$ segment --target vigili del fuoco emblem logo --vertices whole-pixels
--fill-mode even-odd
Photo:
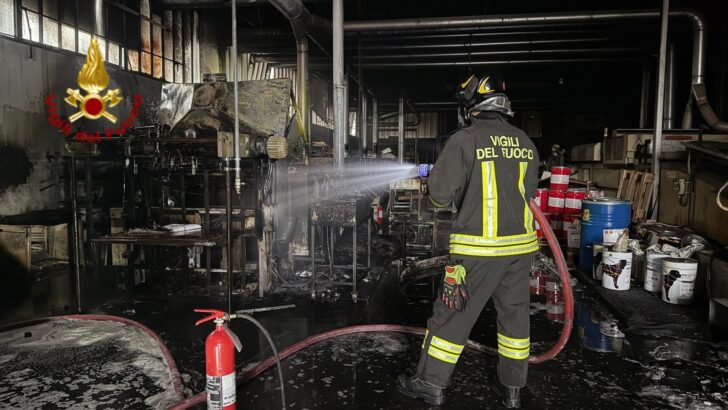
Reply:
[[[77,82],[80,89],[67,88],[64,100],[68,105],[78,110],[65,119],[58,114],[58,107],[55,102],[55,92],[45,99],[49,123],[60,131],[60,133],[67,137],[71,136],[73,128],[71,124],[82,118],[97,120],[103,118],[113,124],[117,123],[117,117],[107,110],[114,107],[123,101],[120,89],[116,88],[107,90],[109,83],[109,76],[104,65],[104,60],[96,37],[92,37],[87,52],[85,62],[78,73]],[[88,133],[82,126],[75,133],[74,140],[95,143],[99,142],[103,133],[108,140],[120,137],[134,125],[135,118],[139,117],[142,98],[139,94],[135,94],[132,103],[132,108],[128,116],[117,126],[113,126],[100,131]]]
[[[119,96],[120,90],[117,89],[108,90],[102,98],[100,93],[109,86],[109,77],[105,69],[104,64],[103,57],[100,51],[97,39],[93,37],[87,52],[86,60],[79,73],[77,79],[79,87],[87,92],[85,96],[77,89],[67,88],[67,96],[64,100],[70,105],[79,109],[79,111],[69,117],[70,122],[74,122],[83,116],[90,119],[96,119],[103,117],[113,123],[118,119],[107,111],[107,107],[114,107],[123,99]]]

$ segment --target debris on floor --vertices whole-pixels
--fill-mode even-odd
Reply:
[[[53,319],[44,322],[0,332],[0,401],[5,407],[22,409],[51,407],[56,408],[123,408],[142,407],[163,409],[180,400],[182,392],[175,389],[175,376],[157,341],[140,329],[123,323],[101,320]]]

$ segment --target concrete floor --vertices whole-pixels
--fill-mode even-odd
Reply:
[[[567,347],[556,360],[530,367],[528,385],[523,394],[524,409],[555,409],[674,408],[705,409],[728,408],[728,351],[725,346],[668,337],[650,338],[628,335],[621,353],[600,353],[584,349],[576,328]],[[289,408],[320,408],[403,409],[428,408],[424,403],[402,396],[394,386],[397,374],[413,371],[420,349],[421,337],[395,333],[348,336],[329,340],[295,354],[284,361],[284,373]],[[334,301],[312,301],[307,293],[295,287],[280,290],[266,299],[236,304],[237,308],[296,303],[296,309],[255,315],[268,329],[281,349],[313,334],[348,325],[371,323],[396,323],[423,326],[431,310],[430,283],[411,286],[401,297],[394,274],[385,270],[381,280],[368,283],[371,293],[369,301],[355,304],[344,298]],[[207,324],[195,329],[194,321],[201,316],[192,312],[193,307],[221,307],[224,301],[221,297],[190,296],[190,292],[150,297],[141,292],[135,300],[123,297],[100,304],[94,311],[130,317],[156,330],[168,345],[180,369],[188,394],[204,390],[204,339],[211,329]],[[491,380],[496,358],[487,354],[465,349],[448,393],[449,401],[443,408],[466,409],[493,407],[499,399]],[[277,373],[273,367],[253,381],[238,387],[238,404],[243,408],[280,409]],[[230,326],[242,339],[244,348],[238,359],[239,371],[271,354],[264,339],[249,323],[235,322]],[[543,310],[532,309],[532,353],[537,354],[547,349],[557,337],[561,325],[548,321]],[[491,346],[495,345],[495,311],[489,305],[471,333],[471,339]],[[585,290],[580,297],[588,299],[592,296]]]
[[[530,367],[528,385],[522,394],[525,409],[575,409],[654,408],[705,409],[728,408],[728,346],[683,338],[680,332],[660,331],[659,336],[647,336],[643,326],[637,334],[627,330],[623,349],[618,353],[600,353],[584,348],[576,326],[567,347],[555,360]],[[301,351],[283,361],[288,408],[427,409],[424,403],[405,397],[396,391],[395,381],[398,374],[412,372],[419,356],[421,336],[395,333],[353,335],[329,340]],[[295,277],[264,299],[244,299],[237,294],[234,299],[234,309],[295,304],[295,309],[255,314],[269,331],[280,350],[314,334],[354,324],[389,323],[423,326],[431,313],[432,283],[428,280],[400,289],[396,272],[388,263],[391,247],[376,248],[375,274],[362,284],[362,295],[369,295],[368,300],[354,304],[347,296],[347,288],[332,289],[313,301],[305,284],[307,278]],[[180,371],[187,397],[204,390],[204,340],[213,328],[209,323],[196,328],[193,323],[203,315],[192,312],[194,308],[224,308],[226,302],[220,285],[213,286],[209,295],[202,286],[187,286],[186,282],[167,273],[130,294],[122,291],[109,295],[99,292],[91,294],[97,301],[89,311],[127,317],[146,325],[158,333],[170,349]],[[444,409],[497,408],[500,402],[492,378],[497,358],[488,354],[466,349],[457,367]],[[280,409],[279,385],[275,368],[271,368],[252,381],[238,387],[238,407],[248,409]],[[239,373],[272,354],[264,338],[252,324],[235,320],[230,326],[241,338],[244,350],[236,358]],[[547,320],[541,301],[534,297],[532,307],[532,355],[544,352],[557,338],[562,325]],[[489,346],[495,346],[495,312],[490,304],[472,330],[471,339]],[[598,299],[590,290],[582,287],[577,296],[580,301]]]

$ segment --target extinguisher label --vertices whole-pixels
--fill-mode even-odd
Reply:
[[[213,376],[207,375],[207,382],[206,386],[207,392],[207,408],[210,409],[220,410],[236,402],[235,373],[233,372],[223,376]]]

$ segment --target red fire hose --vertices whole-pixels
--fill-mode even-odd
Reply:
[[[558,241],[549,223],[531,199],[530,206],[532,212],[542,229],[545,235],[553,254],[558,268],[564,295],[564,321],[560,336],[556,343],[547,351],[541,355],[530,357],[529,363],[538,364],[553,358],[564,348],[569,339],[573,325],[573,293],[570,285],[568,269]],[[358,333],[379,332],[400,332],[416,334],[425,334],[425,328],[411,326],[390,324],[372,324],[352,326],[332,330],[311,336],[292,345],[280,352],[279,356],[281,360],[303,349],[328,339],[341,336]],[[259,363],[252,369],[238,377],[238,383],[246,382],[253,379],[275,364],[275,358],[271,356]],[[206,392],[201,392],[182,401],[172,406],[169,410],[177,410],[186,409],[206,401]],[[469,340],[468,346],[477,350],[494,354],[495,349],[489,348]]]
[[[536,364],[552,359],[564,348],[569,339],[573,326],[574,305],[573,300],[573,292],[571,287],[568,269],[561,248],[549,222],[531,198],[529,205],[532,212],[544,233],[554,257],[558,269],[564,297],[564,318],[562,330],[558,340],[549,350],[542,354],[529,358],[529,363]]]

